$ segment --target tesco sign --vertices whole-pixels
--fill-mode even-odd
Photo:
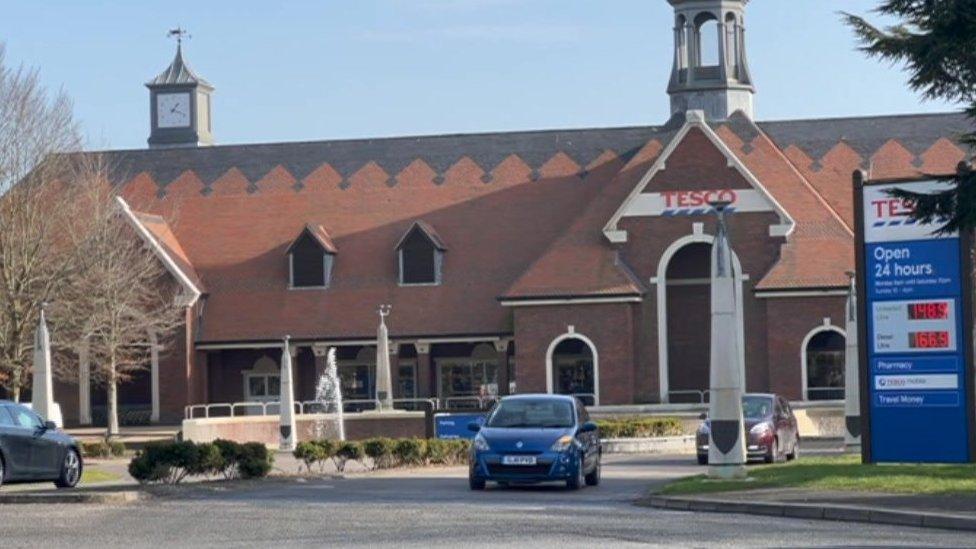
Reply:
[[[666,207],[670,208],[707,206],[712,203],[720,201],[725,202],[730,202],[734,205],[738,198],[738,194],[735,190],[729,189],[721,190],[676,191],[665,191],[660,194],[665,198]]]
[[[741,213],[774,211],[773,204],[761,193],[755,189],[716,188],[700,190],[670,190],[641,194],[630,204],[624,216],[668,216],[666,217],[705,215],[713,212],[710,204],[718,201],[731,202],[730,210]]]
[[[893,189],[898,188],[898,184],[890,185],[873,185],[864,187],[864,212],[863,216],[865,239],[866,243],[918,240],[926,240],[936,238],[935,232],[941,224],[937,222],[926,224],[919,223],[910,217],[915,208],[911,203],[892,196],[888,193]],[[951,188],[950,184],[934,181],[911,183],[911,191],[922,193],[935,193]],[[939,238],[951,238],[956,234],[938,235]]]

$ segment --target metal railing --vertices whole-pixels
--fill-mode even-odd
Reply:
[[[199,404],[184,406],[184,419],[196,419],[218,417],[247,417],[271,415],[278,415],[280,408],[280,401],[247,401],[243,402]],[[427,405],[432,409],[437,409],[438,401],[434,398],[402,398],[393,400],[394,408],[404,410],[423,411]],[[376,399],[351,399],[343,402],[343,411],[350,413],[379,410],[382,403]],[[323,403],[319,401],[301,401],[295,403],[295,411],[298,415],[321,413],[325,413]]]
[[[499,396],[483,396],[473,395],[471,396],[462,396],[448,397],[441,399],[441,408],[449,410],[481,410],[489,407],[499,400]]]
[[[676,390],[668,392],[669,400],[670,403],[684,402],[682,401],[677,401],[671,398],[672,396],[683,397],[690,397],[690,403],[704,404],[709,402],[710,390]]]

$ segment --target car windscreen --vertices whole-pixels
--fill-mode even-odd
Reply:
[[[760,419],[769,417],[772,413],[773,403],[772,399],[768,397],[748,396],[744,396],[742,402],[743,416],[748,419]]]
[[[564,400],[550,399],[521,399],[503,400],[493,412],[487,422],[487,427],[498,428],[567,428],[574,426],[574,408],[572,403]]]

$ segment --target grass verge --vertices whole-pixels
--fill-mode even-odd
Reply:
[[[681,479],[666,486],[658,493],[662,495],[685,495],[728,492],[768,488],[787,488],[916,494],[939,494],[976,495],[976,465],[885,464],[881,465],[861,465],[859,456],[801,458],[795,463],[748,467],[748,478],[741,480],[711,480],[702,475]]]
[[[120,480],[122,477],[116,474],[95,468],[85,468],[82,475],[81,482],[83,484],[91,484],[109,482]]]

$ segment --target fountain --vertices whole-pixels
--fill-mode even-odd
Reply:
[[[321,413],[330,416],[316,422],[316,435],[317,439],[329,438],[330,434],[339,440],[345,440],[345,434],[343,412],[343,402],[340,382],[337,371],[336,356],[336,349],[333,347],[328,350],[326,368],[317,385],[315,399],[321,407]],[[329,433],[326,428],[330,421],[333,425],[333,430]]]

